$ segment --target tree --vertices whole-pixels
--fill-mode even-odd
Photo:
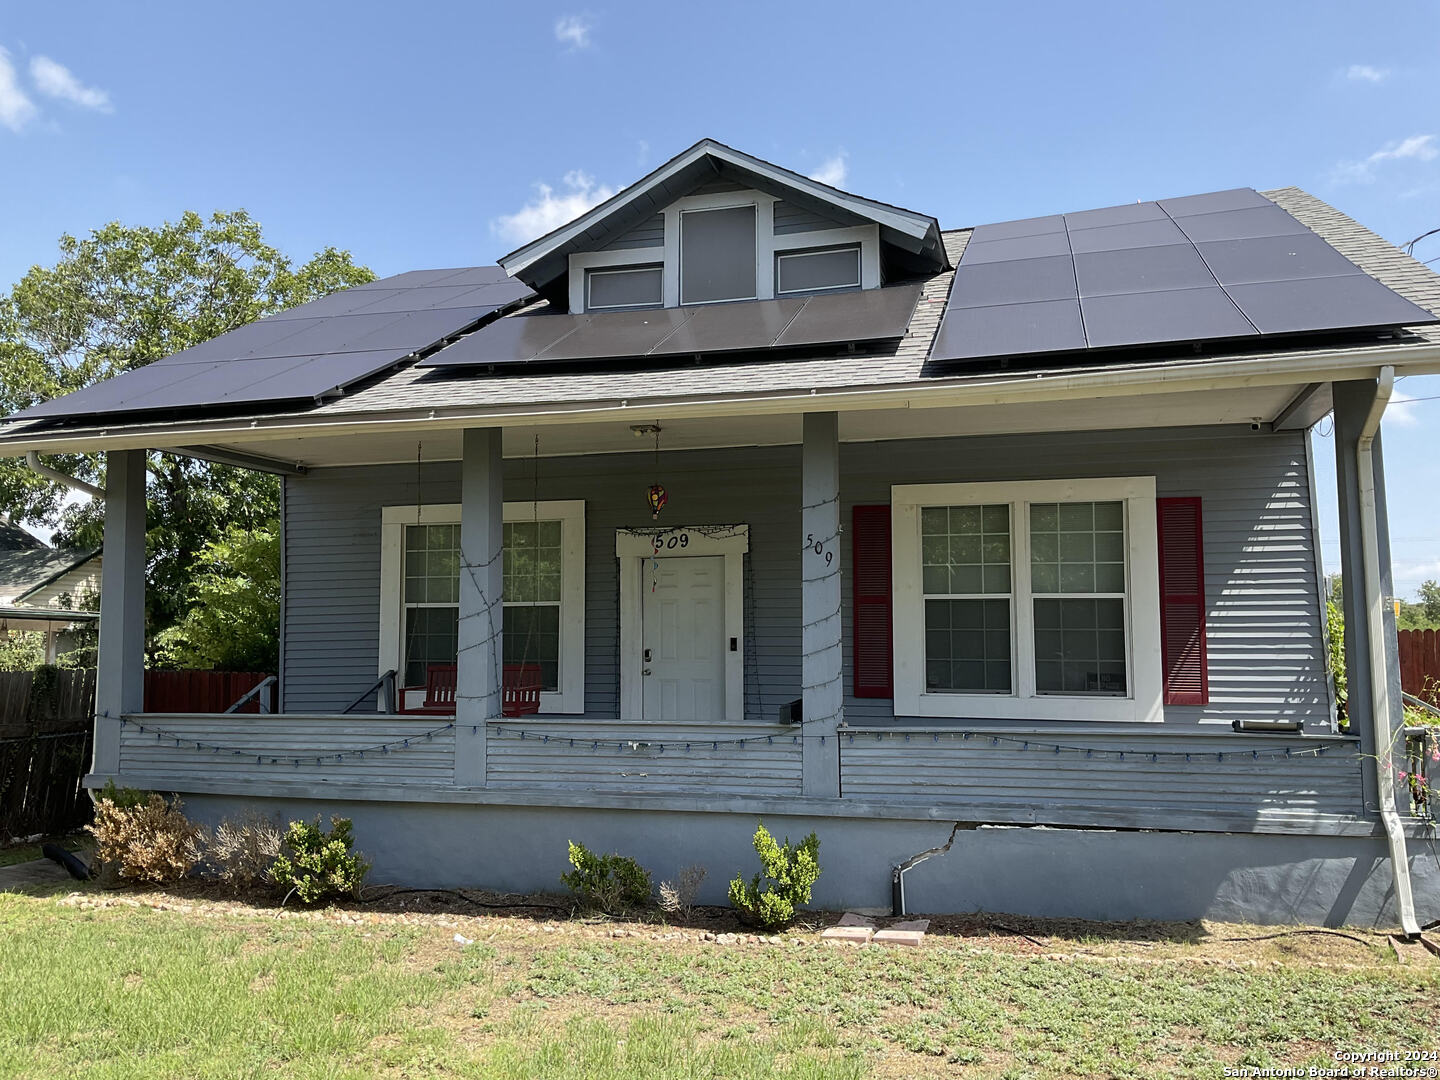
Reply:
[[[67,234],[60,239],[60,260],[52,267],[33,267],[0,303],[0,412],[7,414],[147,364],[274,312],[374,279],[372,272],[354,263],[349,252],[327,247],[298,268],[263,239],[259,225],[244,210],[215,212],[208,220],[193,212],[155,228],[111,223],[81,240]],[[270,529],[278,513],[278,481],[272,476],[155,452],[149,456],[147,531],[147,615],[152,635],[184,618],[201,549],[233,528],[250,531]],[[99,546],[103,508],[92,503],[65,508],[65,489],[41,478],[16,461],[0,461],[0,506],[18,520],[58,528],[57,540],[79,546]],[[92,482],[105,481],[101,455],[64,454],[48,459],[52,465]]]
[[[157,634],[156,660],[167,667],[276,672],[278,663],[278,623],[281,600],[279,582],[280,547],[278,529],[265,527],[249,529],[231,526],[220,539],[207,543],[197,558],[197,571],[186,597],[190,608],[177,624]]]

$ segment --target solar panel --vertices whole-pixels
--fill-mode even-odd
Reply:
[[[660,343],[652,352],[657,355],[718,352],[769,348],[806,305],[806,300],[793,298],[761,303],[740,303],[711,305],[693,309],[691,317]]]
[[[1209,288],[1185,289],[1105,295],[1083,298],[1082,307],[1087,337],[1092,348],[1113,346],[1243,337],[1257,333],[1255,329],[1221,288],[1212,284]]]
[[[951,308],[946,311],[930,356],[939,361],[975,358],[1009,354],[1030,354],[1085,349],[1086,340],[1078,299],[980,307]]]
[[[811,345],[899,338],[905,334],[919,298],[920,285],[903,285],[878,289],[813,296],[774,342],[776,347]]]
[[[989,306],[1030,301],[1074,298],[1076,294],[1076,265],[1068,255],[966,265],[957,269],[953,291],[957,306]]]
[[[1077,349],[1208,341],[1337,329],[1370,329],[1440,321],[1369,276],[1284,210],[1249,188],[1059,215],[1065,232],[1053,232],[1055,217],[979,227],[963,252],[932,353],[934,361],[1012,356]]]
[[[1215,279],[1205,261],[1191,244],[1180,244],[1078,254],[1074,257],[1073,270],[1082,297],[1134,292],[1207,287],[1214,287]]]
[[[412,354],[427,350],[532,293],[527,287],[508,278],[499,267],[415,271],[341,291],[239,328],[142,368],[17,414],[17,418],[63,417],[145,409],[190,408],[235,402],[290,401],[321,396],[370,377]]]
[[[920,285],[912,284],[878,289],[816,295],[811,297],[579,315],[561,314],[513,315],[491,323],[421,361],[420,367],[460,367],[515,365],[533,362],[572,361],[731,352],[892,339],[905,335],[920,294]]]
[[[1435,316],[1413,304],[1367,275],[1357,274],[1342,276],[1228,286],[1227,290],[1248,318],[1264,333],[1276,333],[1410,325],[1437,321]]]

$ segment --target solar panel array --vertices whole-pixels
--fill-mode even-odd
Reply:
[[[673,308],[585,314],[522,313],[498,320],[423,359],[421,367],[510,366],[611,359],[711,354],[894,339],[904,336],[920,295],[920,284],[854,292],[825,294],[809,297]]]
[[[321,398],[371,376],[470,327],[482,319],[534,294],[496,266],[409,272],[331,294],[239,328],[161,360],[19,413],[16,420],[237,404],[255,404]]]
[[[1376,281],[1285,211],[1249,188],[976,227],[962,256],[932,354],[933,360],[961,360],[1138,345],[1233,339],[1269,335],[1416,325],[1440,320]]]

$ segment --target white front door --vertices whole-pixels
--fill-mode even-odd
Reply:
[[[726,689],[725,652],[725,561],[724,556],[656,558],[654,567],[647,565],[642,607],[642,670],[644,720],[725,720]]]

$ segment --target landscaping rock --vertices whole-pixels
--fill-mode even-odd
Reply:
[[[924,931],[887,929],[876,932],[872,939],[874,943],[902,946],[917,947],[922,943],[924,936]]]
[[[861,945],[868,943],[875,931],[872,926],[846,925],[838,925],[825,929],[820,936],[824,940]]]

